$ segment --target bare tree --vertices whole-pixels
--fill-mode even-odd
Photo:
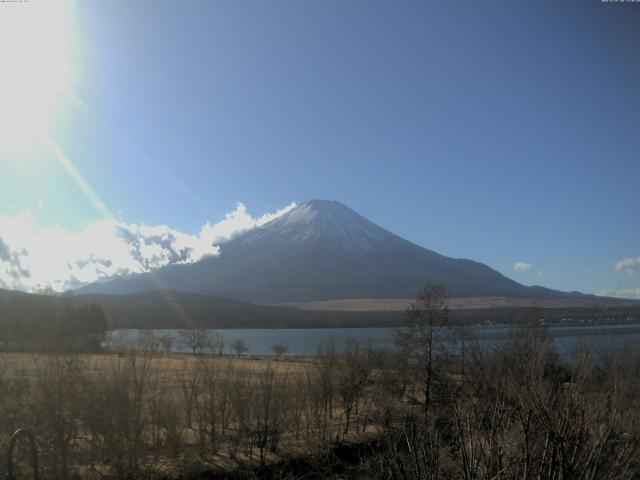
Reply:
[[[236,339],[230,345],[232,349],[235,353],[236,357],[240,357],[249,351],[249,346],[241,339]]]
[[[219,415],[216,407],[221,373],[218,361],[211,357],[202,357],[195,366],[198,371],[198,379],[194,405],[195,409],[196,427],[196,436],[200,449],[200,453],[205,459],[207,454],[216,454],[218,447],[218,423]]]
[[[125,352],[133,346],[133,340],[129,331],[127,330],[114,330],[107,334],[106,344],[111,348],[115,349],[120,355],[124,355]]]
[[[225,338],[221,333],[216,331],[210,338],[210,347],[214,354],[219,356],[223,356],[224,352],[227,342]]]
[[[199,328],[189,328],[180,330],[181,343],[184,348],[189,348],[192,352],[193,355],[201,354],[209,344],[209,336],[207,330]]]
[[[173,342],[173,338],[169,335],[165,334],[160,337],[160,344],[161,344],[167,358],[170,354],[172,350]]]
[[[155,334],[153,330],[142,330],[136,338],[135,344],[136,348],[145,352],[156,353],[159,349],[161,345],[161,338]]]
[[[71,466],[74,452],[73,448],[73,441],[78,436],[80,428],[81,411],[83,400],[83,372],[86,367],[77,357],[65,358],[58,356],[48,356],[42,359],[35,359],[38,374],[35,381],[33,392],[39,407],[34,413],[36,423],[43,434],[39,436],[44,448],[51,452],[43,466],[51,478],[69,479],[71,474]]]
[[[279,343],[275,343],[277,344],[272,345],[271,349],[275,355],[279,357],[287,353],[288,352],[288,348],[285,344]]]
[[[253,400],[254,404],[251,409],[251,426],[252,440],[259,449],[261,463],[264,465],[266,448],[275,453],[278,447],[283,428],[284,413],[286,409],[285,403],[287,386],[283,376],[282,378],[270,364],[258,374],[254,384]]]
[[[424,409],[427,413],[430,407],[434,372],[433,364],[437,348],[441,346],[442,327],[448,322],[448,315],[447,294],[443,286],[436,284],[426,284],[421,292],[407,310],[408,319],[404,327],[396,330],[395,335],[395,342],[407,356],[415,361],[420,374],[423,392]]]
[[[313,416],[315,423],[315,428],[321,441],[325,441],[330,433],[329,431],[330,421],[333,417],[333,406],[336,389],[336,371],[338,364],[338,359],[334,342],[330,343],[325,349],[319,348],[314,362],[315,372],[309,372],[307,378],[309,387],[315,397]]]
[[[371,364],[366,357],[361,353],[357,340],[349,339],[337,370],[336,390],[341,400],[345,419],[344,434],[348,433],[351,421],[352,413],[355,409],[357,413],[358,402],[368,381],[371,370]]]

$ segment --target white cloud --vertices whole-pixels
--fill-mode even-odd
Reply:
[[[530,270],[533,266],[533,264],[526,263],[520,262],[518,262],[513,265],[513,267],[514,269],[522,272]]]
[[[640,300],[640,288],[628,288],[630,289],[610,290],[604,290],[597,293],[597,295],[602,296],[618,298],[632,299],[636,300]]]
[[[256,220],[256,226],[261,226],[281,216],[296,207],[296,203],[292,202],[287,206],[272,213],[266,213],[264,214]]]
[[[640,257],[633,258],[629,257],[631,258],[626,258],[622,260],[615,264],[615,271],[624,272],[630,275],[634,276],[640,274]]]
[[[207,223],[198,234],[190,235],[164,225],[153,226],[129,224],[113,219],[106,219],[92,222],[79,232],[71,232],[59,226],[47,227],[39,225],[37,218],[28,212],[9,215],[0,215],[0,288],[29,291],[46,286],[61,291],[118,275],[147,272],[171,264],[192,263],[210,255],[218,255],[220,250],[217,245],[228,240],[238,233],[260,226],[290,210],[295,204],[257,218],[250,215],[243,204],[239,203],[222,221],[212,225]]]
[[[201,230],[200,236],[208,242],[214,244],[223,243],[238,234],[264,224],[282,215],[295,207],[295,202],[289,205],[272,213],[267,213],[257,218],[251,217],[243,203],[238,203],[235,210],[226,214],[223,220],[213,225],[208,223],[203,226]]]

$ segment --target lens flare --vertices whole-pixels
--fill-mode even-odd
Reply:
[[[0,153],[13,159],[21,157],[39,140],[51,121],[56,107],[65,91],[69,91],[69,84],[72,74],[72,4],[66,0],[32,0],[28,2],[8,2],[2,5],[0,17],[0,101]]]

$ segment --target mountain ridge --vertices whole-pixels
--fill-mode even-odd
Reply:
[[[279,217],[259,227],[243,233],[220,245],[220,256],[206,258],[192,264],[171,266],[152,272],[90,285],[77,291],[83,293],[127,294],[151,290],[172,290],[216,296],[256,303],[299,302],[353,298],[413,298],[425,282],[441,282],[453,297],[501,296],[512,297],[542,297],[573,296],[582,294],[560,292],[542,287],[529,287],[518,283],[484,264],[465,258],[450,258],[410,242],[375,224],[339,202],[327,200],[311,200],[303,203]]]

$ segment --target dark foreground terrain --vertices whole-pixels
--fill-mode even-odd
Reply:
[[[597,351],[584,344],[562,361],[541,328],[515,329],[512,341],[498,348],[484,351],[464,347],[464,331],[458,331],[460,353],[455,358],[441,353],[430,329],[424,329],[418,343],[400,342],[396,353],[367,350],[353,343],[344,352],[326,351],[311,359],[276,357],[254,360],[206,355],[163,355],[158,340],[150,335],[138,343],[107,354],[1,354],[0,359],[0,436],[3,449],[13,429],[25,426],[36,433],[43,479],[234,478],[574,479],[634,479],[640,474],[640,355],[633,350]],[[22,474],[28,473],[23,450],[19,462]]]

